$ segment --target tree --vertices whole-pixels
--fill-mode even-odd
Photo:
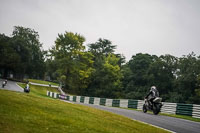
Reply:
[[[23,79],[25,74],[26,75],[30,78],[43,78],[45,70],[44,67],[44,63],[43,52],[41,49],[42,45],[39,41],[39,37],[38,33],[33,30],[33,29],[21,27],[19,26],[15,26],[13,32],[12,37],[8,37],[4,35],[0,35],[0,39],[1,51],[0,55],[1,59],[0,68],[2,72],[4,77],[8,77],[10,75],[8,74],[13,74],[14,78],[21,79]]]
[[[98,67],[95,67],[95,71],[92,73],[91,80],[92,80],[88,90],[88,93],[92,96],[104,97],[109,98],[117,98],[122,97],[122,89],[121,91],[122,86],[121,79],[122,79],[122,75],[121,70],[118,64],[119,58],[118,58],[113,54],[109,54],[106,58],[104,55],[104,59],[103,59],[101,64],[98,65]]]
[[[158,89],[164,101],[169,98],[168,95],[168,93],[173,91],[174,83],[173,85],[175,78],[175,74],[177,67],[177,61],[178,61],[176,57],[169,55],[163,55],[158,58],[155,58],[153,63],[150,65],[148,75],[149,73],[149,79],[150,85],[155,85]]]
[[[10,73],[20,69],[19,67],[20,65],[20,57],[15,50],[11,42],[12,42],[12,38],[5,36],[7,35],[1,34],[0,35],[0,60],[1,58],[0,65],[0,71],[1,75],[5,78],[8,77],[8,73]]]
[[[22,67],[24,71],[23,73],[27,74],[30,78],[43,78],[45,72],[44,66],[45,68],[43,53],[42,49],[42,45],[39,41],[39,35],[35,30],[28,28],[21,27],[19,26],[15,26],[14,28],[12,40],[12,44],[15,49],[20,56],[21,58]]]
[[[85,88],[86,88],[90,81],[88,80],[93,70],[92,68],[93,62],[92,60],[93,56],[90,52],[86,52],[85,50],[85,46],[83,46],[83,42],[86,41],[84,37],[78,34],[75,34],[71,32],[66,32],[63,34],[59,34],[55,42],[56,46],[51,49],[52,62],[56,62],[56,73],[58,74],[58,78],[61,82],[62,77],[65,76],[65,80],[64,84],[66,89],[71,92],[74,93],[78,94],[82,94],[85,92]]]
[[[193,101],[191,100],[195,95],[195,90],[199,88],[198,83],[198,76],[200,73],[199,66],[199,60],[194,53],[192,53],[179,59],[178,66],[177,76],[176,85],[176,92],[177,92],[183,96],[182,101],[178,101],[180,102],[187,103],[193,103]]]
[[[101,39],[101,38],[95,43],[94,43],[87,45],[89,46],[89,50],[94,56],[95,54],[95,58],[97,55],[97,57],[102,55],[106,55],[106,56],[111,53],[114,53],[115,48],[116,50],[116,45],[112,45],[112,42],[106,39]]]
[[[133,56],[132,56],[131,60],[126,64],[129,68],[129,69],[126,67],[127,70],[131,71],[130,76],[127,72],[126,75],[126,77],[124,76],[125,79],[123,80],[127,83],[125,84],[124,82],[124,90],[126,93],[126,98],[141,99],[144,97],[148,90],[149,87],[150,89],[149,75],[148,73],[150,65],[153,63],[153,56],[152,56],[148,54],[144,54],[140,53]]]
[[[189,101],[190,103],[196,103],[196,104],[200,104],[200,75],[197,76],[197,88],[195,88],[194,95],[193,95],[194,96],[189,98]],[[198,58],[199,59],[199,58]],[[200,61],[200,60],[199,61]],[[200,63],[200,62],[199,63]]]
[[[111,41],[110,41],[106,39],[100,39],[95,43],[87,45],[89,46],[89,52],[91,52],[94,56],[93,60],[94,62],[94,70],[91,76],[91,82],[89,85],[87,93],[91,96],[105,97],[114,98],[118,98],[122,96],[121,86],[121,82],[122,76],[121,69],[120,67],[123,62],[123,58],[120,54],[116,55],[114,53],[116,46],[114,45],[112,45]]]
[[[110,54],[105,60],[105,64],[103,65],[104,67],[103,69],[105,74],[104,81],[107,81],[103,84],[106,84],[105,88],[104,88],[107,92],[107,96],[109,97],[118,98],[122,96],[122,92],[121,88],[122,90],[122,85],[121,80],[123,75],[122,75],[119,64],[118,63],[120,59],[121,58],[116,57],[116,55],[112,54]]]

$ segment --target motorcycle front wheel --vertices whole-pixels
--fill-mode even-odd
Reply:
[[[143,112],[146,113],[147,111],[146,105],[144,103],[143,108]]]

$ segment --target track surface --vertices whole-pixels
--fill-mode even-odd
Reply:
[[[30,84],[35,85],[42,86],[49,87],[49,85],[36,83],[30,82]],[[53,87],[58,88],[58,86],[52,85],[50,86]]]
[[[125,116],[132,119],[140,121],[156,126],[169,130],[173,132],[182,133],[200,133],[200,122],[195,122],[187,120],[171,117],[159,115],[155,115],[147,113],[145,113],[138,111],[124,109],[112,107],[103,106],[88,104],[84,104],[80,103],[80,104],[92,107],[103,110],[107,111],[121,115]]]
[[[7,84],[3,89],[2,85],[3,81],[6,81],[4,79],[0,79],[0,89],[12,90],[13,91],[24,92],[24,90],[20,87],[18,86],[16,82],[8,80],[7,83]]]

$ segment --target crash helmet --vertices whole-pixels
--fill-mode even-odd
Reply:
[[[156,86],[152,86],[150,90],[151,91],[155,91],[156,90]]]

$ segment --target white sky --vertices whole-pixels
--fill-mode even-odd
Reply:
[[[86,39],[85,44],[96,42],[99,38],[109,39],[117,48],[116,52],[125,55],[127,62],[131,57],[131,56],[141,52],[144,53],[154,54],[158,55],[171,54],[178,57],[194,52],[198,55],[200,55],[200,0],[0,0],[0,33],[4,33],[9,36],[12,34],[13,26],[21,26],[31,28],[38,32],[40,36],[40,40],[43,44],[44,49],[48,49],[53,45],[58,33],[64,33],[65,31],[69,31],[83,35]]]

